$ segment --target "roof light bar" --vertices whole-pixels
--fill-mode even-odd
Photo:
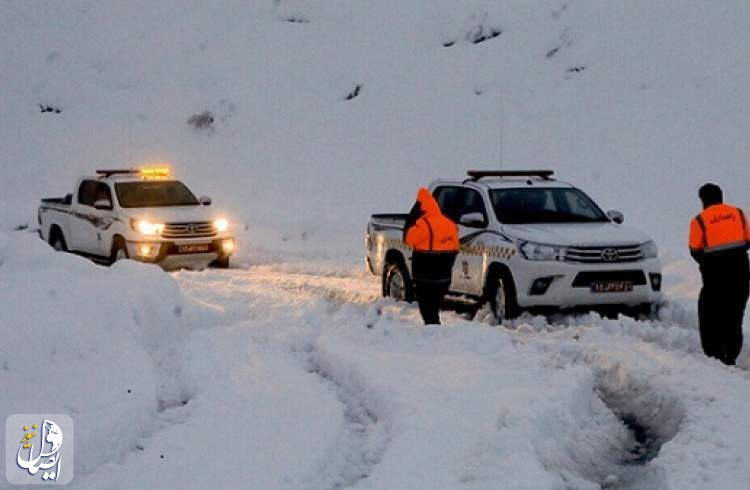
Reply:
[[[105,177],[109,177],[113,175],[117,175],[138,174],[140,170],[136,169],[98,169],[95,174]]]
[[[145,178],[168,178],[171,172],[168,167],[144,167],[139,170],[139,174]]]
[[[517,170],[497,171],[471,170],[467,172],[472,181],[477,181],[485,177],[539,177],[548,181],[555,172],[551,170]]]
[[[170,167],[144,167],[139,169],[135,168],[131,169],[102,169],[96,170],[96,174],[102,177],[107,178],[114,175],[136,175],[146,179],[165,179],[169,177],[171,173]]]

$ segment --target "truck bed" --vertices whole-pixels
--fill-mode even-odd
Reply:
[[[403,230],[408,214],[372,214],[370,220],[371,224],[375,230],[388,229]]]
[[[72,201],[72,194],[68,194],[63,198],[45,198],[41,199],[42,205],[63,205],[67,206],[71,205]]]

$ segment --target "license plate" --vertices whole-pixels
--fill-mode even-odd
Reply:
[[[633,283],[629,281],[600,281],[591,283],[591,291],[594,293],[604,293],[627,292],[631,292],[633,289]]]
[[[188,244],[184,245],[178,245],[178,253],[192,253],[209,252],[209,244]]]

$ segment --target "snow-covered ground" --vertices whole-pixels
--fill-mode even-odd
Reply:
[[[663,489],[745,488],[750,478],[750,436],[745,429],[745,402],[750,399],[749,344],[737,370],[701,356],[693,303],[673,298],[658,322],[594,316],[523,317],[507,328],[471,320],[464,313],[445,312],[443,328],[423,328],[416,307],[379,298],[378,281],[359,269],[348,269],[324,259],[273,261],[243,269],[165,274],[156,267],[126,261],[108,269],[52,250],[29,233],[18,233],[0,248],[4,340],[2,352],[2,414],[30,412],[70,413],[76,421],[76,488],[449,488],[626,488]],[[118,289],[117,300],[101,291]]]
[[[75,488],[276,488],[743,489],[750,487],[750,434],[744,410],[750,397],[750,343],[746,343],[738,368],[728,368],[701,355],[695,309],[700,278],[685,251],[687,221],[698,211],[697,187],[707,179],[723,185],[729,201],[750,209],[748,57],[750,6],[746,1],[703,2],[558,0],[505,2],[485,0],[355,1],[330,0],[53,2],[16,0],[0,3],[0,346],[0,421],[14,413],[68,413],[76,422]],[[417,187],[441,176],[460,176],[470,167],[549,167],[657,238],[664,259],[667,302],[657,322],[584,316],[526,317],[501,328],[448,311],[443,328],[422,328],[416,307],[379,299],[379,281],[362,270],[362,234],[369,212],[407,211]],[[128,261],[106,269],[74,256],[54,253],[33,234],[37,199],[71,192],[77,175],[102,167],[118,167],[167,159],[190,186],[230,212],[242,247],[234,270],[170,273]],[[214,116],[210,128],[197,129],[186,122],[207,110]]]

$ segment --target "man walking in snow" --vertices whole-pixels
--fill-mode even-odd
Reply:
[[[699,322],[702,347],[707,356],[716,358],[728,365],[733,365],[741,350],[743,341],[742,326],[745,308],[750,290],[750,268],[747,251],[750,246],[750,228],[746,217],[741,209],[723,203],[723,192],[717,185],[709,183],[700,187],[699,194],[704,210],[692,220],[690,226],[689,245],[691,254],[700,267],[703,284],[698,303]]]
[[[421,315],[425,325],[440,324],[439,315],[440,304],[451,283],[452,269],[459,248],[458,229],[456,224],[442,214],[436,201],[426,188],[420,188],[414,205],[405,224],[404,231],[404,241],[413,248],[412,261],[412,275],[416,284],[416,295]]]

